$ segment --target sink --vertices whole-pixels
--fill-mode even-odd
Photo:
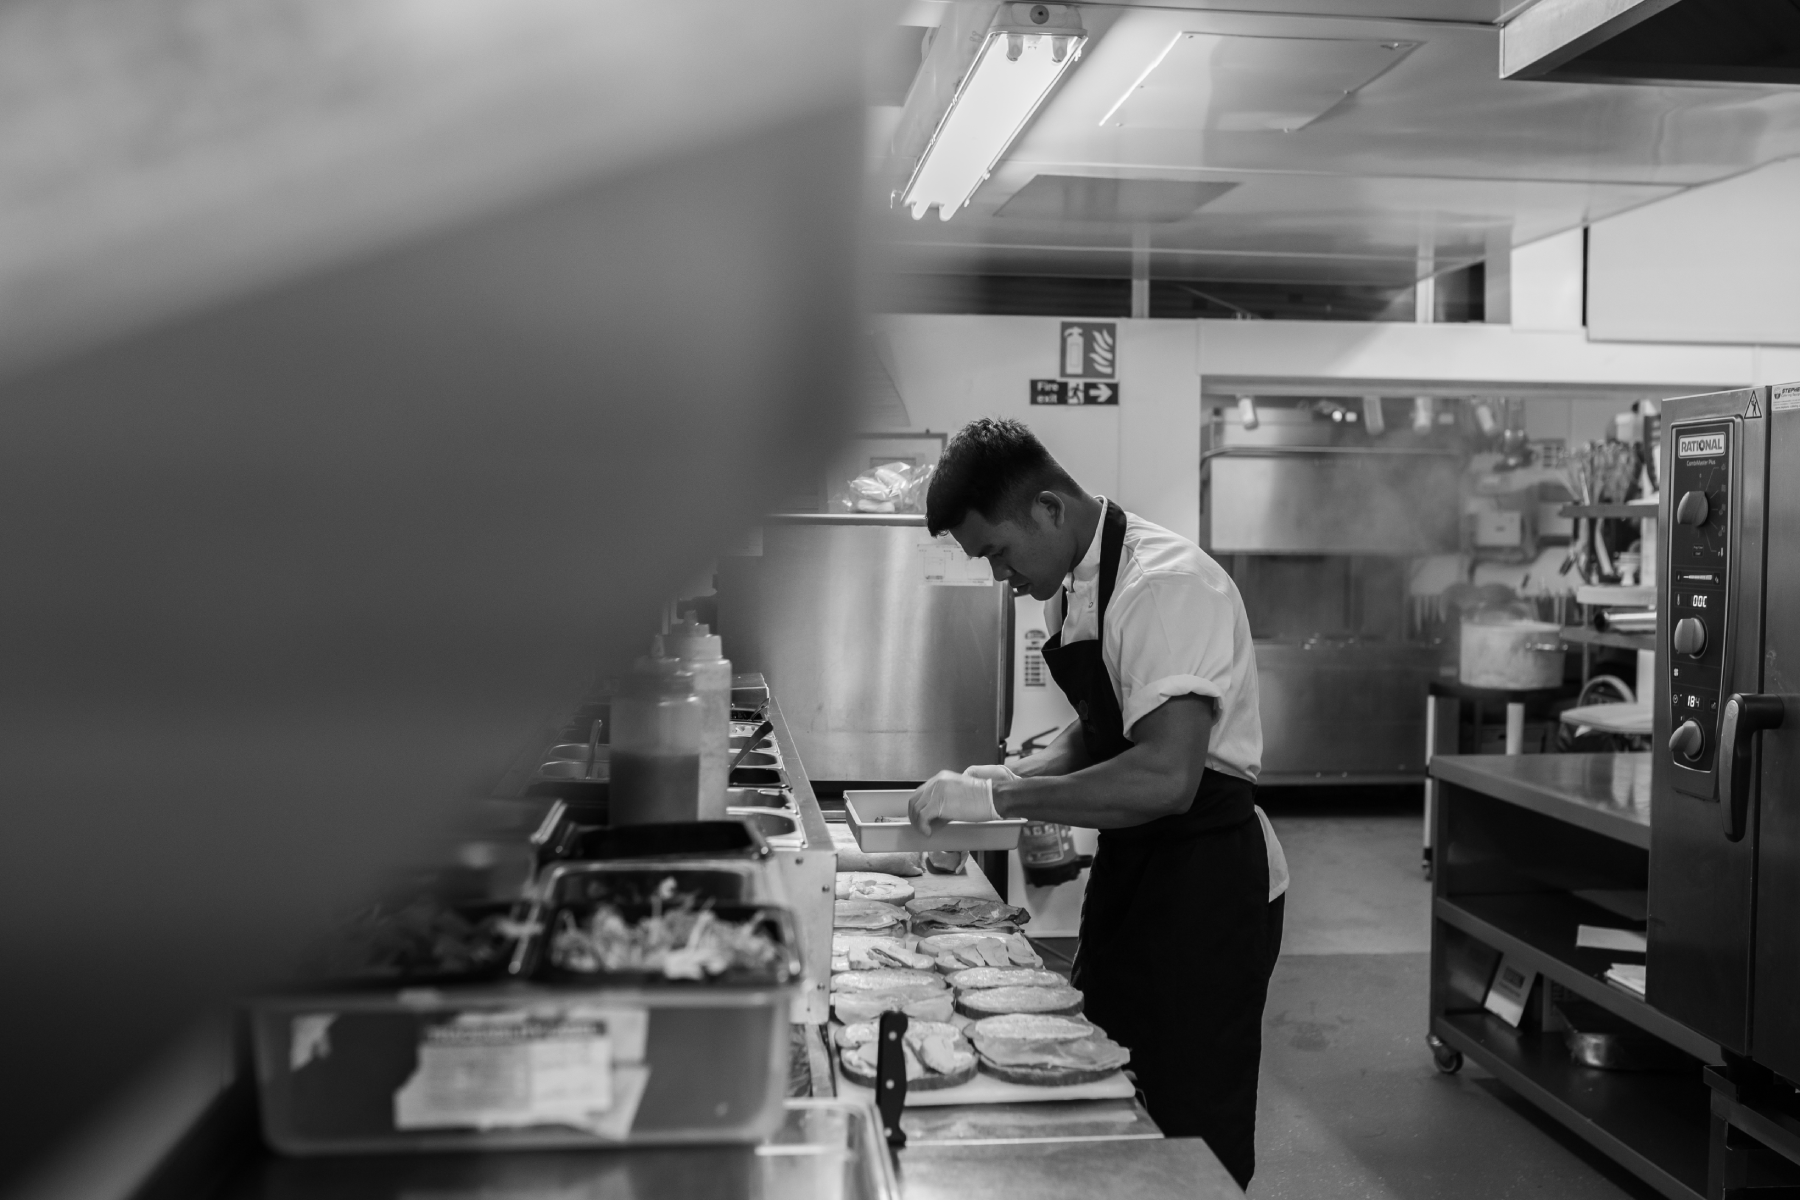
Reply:
[[[542,764],[537,773],[540,778],[564,780],[580,780],[588,778],[589,766],[586,761],[554,760]]]
[[[730,747],[733,751],[742,750],[749,740],[748,737],[733,737],[728,740]],[[756,744],[756,750],[773,750],[775,745],[771,738],[766,737]]]
[[[777,765],[779,761],[777,757],[771,754],[762,753],[754,751],[744,755],[739,765],[743,767],[768,767]]]

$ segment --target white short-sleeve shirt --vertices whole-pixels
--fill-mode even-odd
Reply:
[[[1126,737],[1139,720],[1173,696],[1193,694],[1211,699],[1215,715],[1206,758],[1207,767],[1254,782],[1260,772],[1262,743],[1255,658],[1249,622],[1236,584],[1220,565],[1194,543],[1128,512],[1119,566],[1105,616],[1102,657],[1119,702]],[[1061,593],[1046,603],[1046,620],[1067,645],[1096,637],[1102,525],[1064,586],[1070,600],[1065,614]],[[1265,814],[1257,808],[1268,851],[1271,901],[1287,889],[1288,871],[1284,855]]]

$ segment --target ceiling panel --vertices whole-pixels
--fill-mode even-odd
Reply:
[[[1101,119],[1103,124],[1117,127],[1271,133],[1290,133],[1308,125],[1344,101],[1351,94],[1397,64],[1418,44],[1410,41],[1241,36],[1185,31],[1176,34],[1144,73]]]
[[[1203,263],[1211,277],[1391,280],[1396,270],[1441,270],[1446,262],[1470,261],[1785,157],[1800,155],[1800,90],[1759,87],[1637,87],[1506,81],[1497,78],[1497,27],[1484,23],[1521,4],[1425,0],[1341,0],[1325,15],[1296,14],[1309,0],[1282,1],[1283,13],[1254,13],[1260,0],[1231,0],[1231,12],[1195,5],[1083,6],[1091,40],[1085,56],[963,211],[928,229],[895,212],[876,220],[898,259],[978,261],[985,252],[1015,268],[1067,269],[1067,264],[1127,257],[1135,234],[1159,273],[1170,263]],[[1183,216],[1168,204],[1131,205],[1066,199],[1170,184],[1234,186]],[[1374,50],[1386,42],[1406,48],[1390,69],[1375,72]],[[1274,128],[1312,108],[1320,113],[1287,133]],[[1361,75],[1371,76],[1346,98],[1341,91]]]
[[[1185,220],[1203,206],[1236,186],[1233,182],[1174,179],[1135,179],[1071,175],[1037,174],[995,210],[995,215],[1007,218],[1057,222],[1166,223]]]

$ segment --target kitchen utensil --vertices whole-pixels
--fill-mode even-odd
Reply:
[[[771,719],[764,719],[756,729],[745,741],[743,746],[736,754],[729,764],[728,771],[734,770],[743,765],[746,758],[765,737],[772,731],[773,723]]]

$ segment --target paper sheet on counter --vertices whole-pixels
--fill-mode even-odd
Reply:
[[[1578,925],[1576,948],[1598,949],[1624,952],[1645,953],[1647,949],[1647,939],[1644,933],[1626,929],[1584,925]]]

